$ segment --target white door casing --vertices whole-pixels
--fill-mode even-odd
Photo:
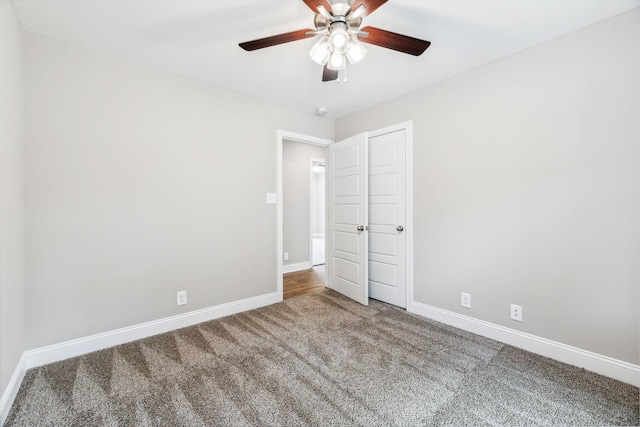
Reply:
[[[407,306],[406,283],[406,160],[406,129],[400,129],[369,137],[368,173],[369,177],[368,204],[369,226],[369,287],[370,297],[404,308]]]
[[[327,265],[328,287],[364,305],[368,305],[368,234],[367,229],[368,221],[368,174],[367,170],[368,156],[368,142],[367,133],[362,133],[330,146],[327,165],[328,225],[328,232],[326,236],[328,261]]]

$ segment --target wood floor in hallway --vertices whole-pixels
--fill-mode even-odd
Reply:
[[[296,296],[317,292],[325,288],[325,265],[320,265],[310,269],[283,274],[283,298],[285,299]]]

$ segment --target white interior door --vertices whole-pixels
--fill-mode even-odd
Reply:
[[[368,283],[368,248],[367,227],[368,213],[367,205],[368,201],[367,144],[367,132],[330,145],[327,175],[328,181],[328,215],[327,252],[329,259],[328,266],[328,286],[338,292],[364,305],[368,305],[369,288]]]
[[[371,297],[406,309],[406,201],[406,130],[401,130],[370,137],[368,146],[369,154],[368,160],[369,182],[368,198],[369,232],[369,291]]]

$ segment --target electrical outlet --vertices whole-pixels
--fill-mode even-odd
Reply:
[[[518,321],[522,321],[522,307],[518,305],[512,304],[511,305],[511,319],[514,320]]]
[[[181,291],[177,292],[177,305],[183,305],[187,304],[187,291],[185,290],[183,291]]]
[[[288,252],[284,252],[284,261],[287,261],[289,258],[289,254]]]
[[[467,293],[461,293],[461,306],[468,308],[471,308],[471,295]]]

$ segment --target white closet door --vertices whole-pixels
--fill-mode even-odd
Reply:
[[[369,138],[368,172],[369,176],[368,204],[369,224],[369,291],[372,298],[401,307],[406,308],[406,235],[404,231],[406,214],[406,131],[404,129]]]
[[[329,228],[327,238],[329,262],[328,267],[329,287],[342,294],[364,305],[368,305],[369,288],[368,281],[368,248],[367,227],[368,213],[367,204],[368,200],[367,143],[367,134],[363,133],[330,146],[328,166],[328,192]]]

